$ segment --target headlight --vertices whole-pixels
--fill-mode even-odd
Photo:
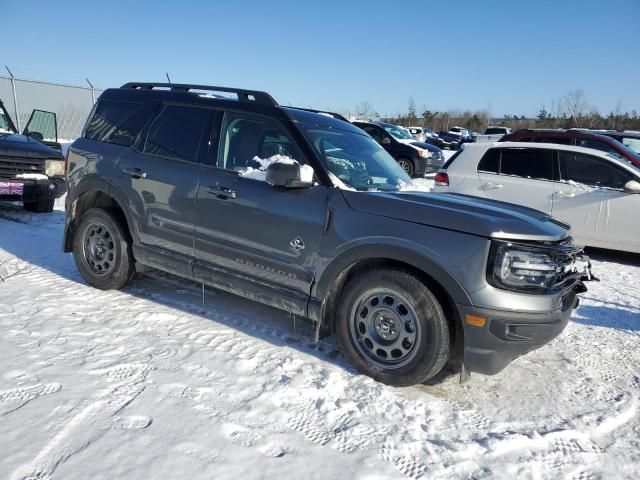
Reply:
[[[420,149],[419,148],[418,153],[421,158],[430,158],[432,155],[430,151],[428,150],[423,149]]]
[[[64,176],[65,173],[64,168],[64,160],[45,160],[45,173],[48,177],[59,176]]]
[[[491,256],[493,260],[488,272],[488,281],[496,287],[519,291],[544,291],[555,283],[559,269],[559,265],[553,256],[539,251],[529,250],[522,246],[498,243],[493,246]]]

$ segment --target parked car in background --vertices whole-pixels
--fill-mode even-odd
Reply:
[[[498,141],[505,135],[512,133],[511,128],[499,126],[488,126],[482,135],[476,135],[476,142],[494,142]]]
[[[437,147],[430,144],[415,141],[408,131],[395,125],[381,122],[354,122],[352,123],[362,129],[378,142],[398,163],[409,176],[418,177],[438,171],[444,163],[444,153]]]
[[[471,145],[450,159],[436,176],[435,191],[469,195],[523,205],[543,212],[572,227],[572,235],[577,244],[596,247],[640,253],[640,222],[634,220],[640,211],[640,169],[614,156],[598,150],[573,146],[545,143],[502,142],[491,144],[486,143]]]
[[[461,148],[461,146],[464,142],[461,134],[455,132],[445,131],[439,131],[438,136],[443,140],[448,143],[450,149],[456,150]]]
[[[492,375],[502,370],[514,359],[549,342],[563,331],[590,275],[590,263],[569,239],[569,228],[532,209],[478,199],[409,191],[411,180],[384,149],[358,127],[330,116],[279,105],[265,92],[197,85],[132,83],[102,92],[81,136],[68,149],[68,183],[63,248],[72,253],[80,275],[90,285],[103,290],[123,288],[132,278],[138,265],[153,267],[278,308],[311,321],[317,334],[336,334],[346,358],[361,372],[389,385],[417,385],[436,375],[450,359],[466,370]],[[206,90],[237,93],[237,100],[200,97],[196,92]]]
[[[405,127],[416,141],[423,142],[425,141],[425,134],[422,127]]]
[[[522,129],[503,137],[500,141],[536,142],[539,143],[554,143],[566,145],[570,145],[599,150],[608,153],[617,158],[633,164],[637,167],[640,167],[640,154],[611,137],[588,131],[584,131],[571,129],[567,130],[555,129]]]
[[[581,129],[570,129],[589,133],[593,133],[607,136],[614,139],[628,147],[636,153],[640,155],[640,132],[638,131],[605,130]]]
[[[0,200],[22,201],[25,209],[39,213],[47,213],[53,210],[55,199],[63,195],[66,191],[64,159],[60,151],[44,144],[58,145],[56,114],[34,109],[22,135],[18,134],[16,127],[4,105],[0,99]]]
[[[462,138],[462,143],[471,143],[476,141],[476,135],[472,130],[458,126],[450,128],[449,132],[452,133],[460,134]]]

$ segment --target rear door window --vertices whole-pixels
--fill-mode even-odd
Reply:
[[[554,150],[545,149],[532,149],[528,148],[520,149],[509,149],[501,149],[500,169],[500,173],[504,175],[511,175],[524,178],[548,180],[553,180],[554,176],[553,159]]]
[[[143,152],[155,156],[192,162],[197,162],[203,134],[211,116],[211,110],[202,108],[172,105],[167,105],[152,122],[144,145]]]
[[[622,190],[627,182],[634,178],[630,173],[603,159],[579,153],[569,152],[560,152],[561,176],[562,180],[575,182],[581,184],[597,187],[602,187]]]
[[[131,146],[136,137],[158,107],[158,103],[136,103],[104,100],[99,102],[96,108],[95,113],[86,127],[84,137],[88,139],[101,141],[126,146]]]

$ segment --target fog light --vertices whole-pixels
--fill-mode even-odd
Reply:
[[[56,185],[54,183],[50,183],[48,188],[52,191],[56,189]]]

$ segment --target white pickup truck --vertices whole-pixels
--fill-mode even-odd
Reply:
[[[476,142],[497,142],[505,135],[512,133],[511,128],[498,126],[488,126],[482,135],[476,135]]]

